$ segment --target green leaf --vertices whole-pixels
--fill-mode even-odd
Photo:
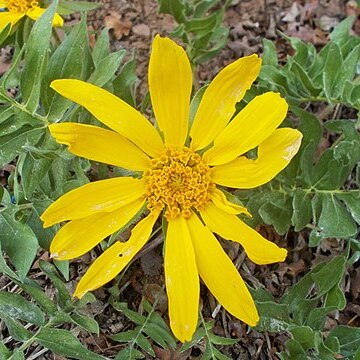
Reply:
[[[291,221],[294,226],[294,231],[299,231],[306,227],[306,225],[310,223],[312,214],[311,209],[311,198],[308,192],[306,192],[300,189],[295,189],[293,196],[292,207],[293,205],[293,212],[292,216]]]
[[[143,325],[146,321],[146,317],[141,315],[138,313],[129,309],[127,303],[114,302],[112,305],[117,311],[119,311],[123,312],[125,316],[138,325]]]
[[[44,130],[44,128],[42,127],[35,128],[31,126],[25,125],[19,129],[15,132],[8,135],[3,136],[2,137],[0,133],[0,141],[1,145],[0,154],[0,167],[4,166],[13,160],[18,155],[23,152],[22,146],[29,144],[34,145],[40,137]]]
[[[340,347],[340,353],[344,356],[350,356],[354,355],[356,351],[360,348],[360,328],[356,328],[348,326],[339,325],[330,331],[328,339],[335,338],[339,341]]]
[[[259,209],[259,213],[266,224],[273,225],[275,229],[280,235],[284,235],[288,230],[291,223],[292,211],[292,207],[290,199],[286,198],[282,193],[273,193],[269,194],[269,198]]]
[[[18,171],[22,178],[22,185],[24,193],[25,199],[31,199],[33,193],[38,185],[43,179],[46,175],[52,163],[52,159],[47,158],[35,159],[33,157],[30,153],[25,154],[21,154],[18,160]]]
[[[96,9],[100,6],[100,4],[96,2],[81,1],[77,1],[73,0],[72,1],[60,0],[58,8],[59,13],[64,15],[68,15],[75,12],[84,12]]]
[[[100,87],[104,86],[105,84],[113,78],[120,65],[123,58],[126,52],[125,50],[120,50],[120,51],[112,53],[102,59],[96,67],[94,72],[91,75],[88,80],[88,82],[96,85]]]
[[[189,119],[189,128],[191,128],[191,126],[195,117],[197,110],[200,104],[202,98],[205,92],[208,87],[208,85],[204,85],[206,86],[202,86],[195,94],[191,100],[190,106]]]
[[[185,12],[186,8],[183,0],[174,0],[170,1],[166,0],[159,0],[159,13],[166,13],[172,15],[178,23],[182,23],[186,21],[185,14]]]
[[[341,22],[341,23],[337,25],[331,33],[330,35],[330,39],[334,42],[340,45],[347,41],[348,38],[350,34],[350,30],[354,21],[354,17],[349,17],[345,19]]]
[[[54,0],[41,17],[35,23],[30,34],[27,44],[24,61],[24,67],[21,78],[20,85],[22,91],[23,101],[27,109],[31,112],[35,112],[38,106],[40,95],[42,79],[46,70],[46,68],[48,57],[48,52],[52,30],[52,21],[59,1]]]
[[[267,39],[263,39],[263,45],[264,49],[263,53],[262,58],[263,65],[268,65],[276,67],[278,64],[278,58],[276,48],[274,42]]]
[[[7,360],[23,360],[25,359],[25,355],[24,355],[23,351],[19,350],[20,349],[15,349],[12,354]]]
[[[321,237],[324,238],[331,237],[348,238],[355,235],[357,232],[357,226],[355,222],[342,203],[334,196],[330,193],[326,194],[322,194],[322,210],[318,222],[319,229]]]
[[[319,271],[311,274],[312,279],[313,279],[318,291],[318,296],[325,295],[327,293],[336,285],[341,281],[344,275],[345,270],[346,258],[343,256],[337,256],[332,259]]]
[[[139,331],[139,329],[138,327],[132,330],[121,332],[117,334],[111,335],[110,338],[115,341],[120,342],[129,342],[133,341],[136,337]]]
[[[336,193],[335,196],[338,199],[344,202],[345,203],[347,208],[351,214],[354,220],[359,224],[360,224],[360,194],[359,190],[354,192],[350,192]]]
[[[16,282],[18,286],[22,288],[25,292],[31,296],[42,309],[44,311],[48,314],[53,315],[57,312],[57,308],[53,301],[49,298],[49,297],[41,288],[37,283],[27,278],[26,277],[25,282]]]
[[[86,18],[84,15],[81,22],[73,28],[69,35],[65,39],[56,50],[51,57],[49,61],[43,82],[42,95],[42,99],[45,109],[48,113],[49,120],[52,121],[59,119],[67,109],[71,103],[71,101],[61,96],[49,87],[51,82],[56,79],[69,78],[73,78],[83,80],[87,79],[92,65],[91,55],[88,43],[88,37],[86,23]]]
[[[126,348],[120,351],[117,355],[114,360],[125,360],[142,359],[146,357],[138,350],[132,347],[126,347]]]
[[[140,333],[139,333],[136,338],[136,344],[143,350],[151,356],[155,357],[155,354],[152,348],[150,343],[146,338],[145,336]]]
[[[11,270],[9,266],[7,265],[2,253],[1,242],[0,240],[0,273],[4,273],[5,274],[9,277],[13,279],[18,279],[18,277],[16,273],[12,270]],[[1,217],[1,213],[0,211],[0,215]],[[1,236],[0,239],[1,241]]]
[[[174,348],[176,347],[176,343],[172,335],[169,330],[166,326],[164,322],[163,326],[158,326],[160,325],[150,321],[151,322],[147,322],[143,330],[148,336],[158,344],[165,349],[167,349],[170,345],[170,347]]]
[[[47,228],[43,228],[43,222],[40,218],[41,215],[45,210],[52,202],[51,200],[33,200],[31,212],[29,217],[27,221],[27,224],[32,230],[36,236],[39,242],[39,245],[44,249],[49,250],[50,244],[56,233],[59,226],[57,225]]]
[[[95,333],[95,334],[99,335],[99,326],[96,320],[84,315],[79,313],[75,311],[71,315],[71,317],[74,323],[75,323],[87,331],[91,333]]]
[[[116,78],[113,83],[114,90],[114,94],[119,97],[130,105],[134,107],[135,105],[135,94],[136,84],[138,79],[136,73],[136,60],[134,54],[133,54],[129,61],[125,63],[120,72]]]
[[[262,331],[279,332],[287,330],[292,322],[288,314],[289,312],[288,306],[285,304],[278,304],[273,301],[259,302],[257,300],[256,304],[260,315],[260,319],[259,323],[256,328]]]
[[[40,326],[44,324],[44,315],[38,306],[24,299],[21,295],[7,292],[0,292],[0,312],[4,313],[14,319],[19,319],[24,321],[28,323],[34,324]]]
[[[334,89],[337,85],[336,80],[338,73],[338,69],[343,67],[342,66],[343,61],[341,51],[339,47],[336,43],[330,43],[329,49],[325,63],[323,72],[322,77],[323,75],[323,89],[326,97],[329,103],[331,103],[331,99],[333,95]]]
[[[48,262],[42,261],[40,261],[39,264],[40,268],[49,278],[53,283],[57,289],[58,291],[58,303],[61,308],[66,309],[71,303],[71,296],[70,296],[64,283],[59,276],[54,266]]]
[[[341,71],[338,71],[336,78],[334,81],[336,84],[332,92],[332,96],[335,98],[341,97],[343,93],[346,80],[353,80],[354,76],[355,76],[360,57],[360,44],[352,49],[349,55],[345,58],[341,67]]]
[[[110,47],[108,29],[104,28],[98,36],[95,44],[92,51],[92,56],[95,67],[98,67],[99,63],[110,54]]]
[[[8,330],[10,335],[14,340],[23,342],[29,339],[32,335],[30,331],[29,331],[22,325],[17,321],[12,318],[5,313],[0,310],[0,314],[1,318],[4,322]]]
[[[2,249],[4,250],[11,260],[18,272],[20,279],[24,279],[28,272],[36,255],[38,247],[38,242],[33,232],[30,227],[15,220],[10,212],[11,211],[0,212],[0,240]]]
[[[36,335],[34,339],[43,346],[47,348],[57,354],[68,357],[81,360],[87,359],[88,360],[97,360],[104,359],[103,357],[92,352],[85,348],[75,336],[70,332],[66,330],[45,328],[41,328],[39,332]]]

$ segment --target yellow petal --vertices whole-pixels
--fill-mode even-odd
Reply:
[[[7,8],[8,4],[6,1],[0,1],[0,8]]]
[[[23,13],[15,13],[6,11],[4,12],[0,12],[0,31],[2,31],[10,22],[11,26],[13,26],[23,17],[26,15]]]
[[[50,86],[63,96],[83,106],[100,121],[123,136],[130,140],[150,156],[155,157],[164,150],[164,145],[159,134],[147,119],[124,101],[107,91],[89,83],[73,79],[60,79],[52,82]]]
[[[100,128],[96,126],[73,123],[49,124],[49,130],[56,141],[69,147],[69,151],[76,155],[96,161],[117,166],[131,170],[142,171],[150,167],[150,159],[146,154],[130,141],[121,135],[113,131]]]
[[[152,229],[158,217],[159,213],[155,213],[149,215],[138,223],[132,230],[129,240],[125,243],[117,242],[105,251],[90,267],[80,281],[73,296],[80,298],[87,292],[94,290],[100,287],[110,281],[118,275],[146,243],[151,235]]]
[[[136,200],[145,195],[145,182],[143,179],[139,180],[131,177],[119,177],[115,178],[97,181],[84,185],[79,188],[70,191],[62,196],[49,206],[41,216],[41,220],[44,221],[44,227],[48,227],[60,222],[68,220],[73,220],[82,218],[104,212],[111,212]]]
[[[33,7],[26,12],[26,15],[32,19],[33,20],[38,20],[46,10],[46,9],[41,8],[37,7]],[[53,20],[52,25],[58,27],[62,27],[63,25],[63,19],[59,14],[55,13]]]
[[[237,204],[228,201],[224,193],[220,190],[216,188],[213,188],[210,193],[211,199],[214,203],[217,206],[224,211],[231,214],[240,214],[242,213],[251,216],[251,215],[246,208]]]
[[[284,119],[287,113],[288,105],[284,99],[277,93],[269,92],[256,97],[251,101],[247,105],[229,124],[215,139],[213,147],[206,151],[203,157],[204,161],[211,165],[215,165],[224,164],[232,160],[258,145],[274,132]]]
[[[76,258],[86,253],[108,236],[125,226],[140,210],[144,204],[144,199],[139,199],[110,213],[101,213],[93,215],[80,219],[71,221],[63,226],[56,234],[50,246],[50,250],[52,257],[58,260],[64,260]]]
[[[208,227],[204,226],[194,213],[187,221],[189,230],[195,253],[197,267],[201,278],[211,292],[219,302],[226,310],[237,318],[252,326],[256,326],[259,318],[255,305],[250,293],[236,268]]]
[[[195,151],[207,147],[225,127],[235,112],[235,106],[243,97],[245,93],[251,86],[257,77],[259,73],[261,65],[261,61],[256,54],[241,58],[222,69],[212,81],[206,90],[200,104],[193,123],[190,133],[192,140],[191,146]]]
[[[276,130],[258,146],[258,158],[255,160],[251,160],[243,156],[237,158],[229,163],[211,168],[211,173],[212,181],[218,184],[225,186],[244,189],[253,188],[264,184],[272,179],[282,170],[288,165],[299,149],[301,143],[302,135],[299,131],[288,128],[281,128]]]
[[[168,299],[170,326],[174,334],[181,342],[190,341],[196,329],[198,318],[199,290],[199,281],[194,252],[188,228],[185,221],[181,215],[169,221],[166,238],[165,249],[165,274],[166,288]]]
[[[184,49],[168,38],[161,38],[158,34],[153,41],[149,67],[149,88],[153,109],[159,129],[163,132],[166,145],[183,146],[187,137],[189,116],[189,110],[190,98],[192,87],[192,72],[190,63]]]
[[[256,231],[244,223],[235,215],[229,214],[223,211],[210,202],[200,213],[202,218],[211,231],[216,233],[225,239],[234,241],[241,244],[249,258],[255,263],[261,265],[284,261],[287,255],[287,250],[279,247],[275,244],[265,239]]]

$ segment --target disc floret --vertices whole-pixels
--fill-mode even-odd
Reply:
[[[38,1],[34,0],[8,0],[6,1],[7,5],[7,8],[10,12],[25,13],[30,9],[35,7],[39,7],[39,5]]]
[[[210,200],[210,189],[215,186],[211,182],[210,167],[203,162],[201,156],[190,149],[186,147],[180,148],[167,147],[164,153],[157,158],[151,160],[151,169],[145,173],[147,184],[146,194],[148,201],[148,209],[151,211],[165,209],[165,217],[169,220],[176,218],[180,214],[186,218],[190,217],[192,208],[199,210]]]

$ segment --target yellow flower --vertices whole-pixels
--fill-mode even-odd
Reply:
[[[189,61],[184,50],[169,39],[156,36],[153,43],[149,67],[149,87],[154,113],[159,131],[139,112],[109,92],[90,84],[75,79],[63,79],[52,82],[51,87],[62,95],[83,106],[111,130],[89,125],[73,123],[54,124],[49,126],[51,133],[59,143],[66,144],[72,153],[93,160],[140,172],[142,178],[122,177],[97,181],[68,192],[52,204],[42,215],[45,227],[69,220],[55,236],[50,249],[53,257],[60,260],[70,259],[83,255],[105,238],[124,226],[146,205],[150,213],[134,227],[128,242],[117,242],[107,249],[91,266],[79,283],[74,295],[80,298],[88,291],[98,288],[118,275],[149,239],[155,223],[161,212],[167,221],[164,262],[166,287],[168,298],[170,325],[173,332],[180,341],[190,341],[197,325],[199,297],[199,276],[222,306],[231,314],[252,326],[257,324],[259,317],[250,293],[235,267],[213,234],[240,243],[251,260],[258,264],[268,264],[284,260],[288,252],[267,240],[240,220],[236,214],[247,213],[245,208],[228,201],[218,185],[243,189],[256,187],[269,181],[288,164],[299,148],[302,136],[299,131],[288,128],[277,128],[286,116],[288,105],[277,93],[269,92],[256,97],[232,119],[236,103],[241,100],[259,73],[261,60],[255,55],[242,58],[225,67],[206,89],[189,132],[189,105],[192,88],[192,73]],[[250,161],[244,154],[258,145],[258,158]]]
[[[0,32],[4,29],[6,25],[10,23],[13,27],[22,17],[27,16],[35,21],[44,13],[46,9],[41,8],[39,5],[39,1],[35,0],[0,0],[0,8],[5,8],[8,10],[4,12],[0,12]],[[59,14],[55,14],[53,21],[53,26],[63,26],[63,20]]]

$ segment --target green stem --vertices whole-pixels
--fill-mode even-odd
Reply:
[[[0,98],[1,98],[12,105],[13,106],[23,112],[26,113],[34,118],[35,118],[41,121],[45,124],[47,125],[48,124],[48,120],[47,117],[42,116],[34,112],[34,113],[28,110],[25,106],[10,98],[0,92]]]

